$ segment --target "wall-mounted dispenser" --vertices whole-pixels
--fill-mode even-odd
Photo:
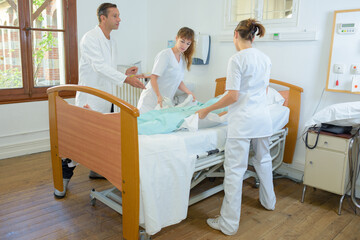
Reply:
[[[199,34],[196,38],[196,44],[195,55],[194,53],[192,64],[195,65],[204,65],[209,64],[210,52],[211,40],[210,35]]]

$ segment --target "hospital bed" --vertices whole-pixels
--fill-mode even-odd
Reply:
[[[226,125],[222,125],[212,128],[200,130],[194,133],[184,131],[163,135],[156,135],[146,136],[137,134],[137,118],[140,114],[136,108],[124,101],[104,92],[84,86],[66,85],[48,89],[51,146],[54,186],[59,191],[63,190],[61,158],[69,158],[104,176],[113,184],[114,188],[101,192],[91,191],[92,205],[98,199],[123,215],[123,239],[138,239],[139,229],[139,223],[150,234],[154,234],[163,227],[179,222],[186,217],[188,206],[223,190],[222,184],[201,193],[189,199],[189,191],[206,178],[223,177],[222,164],[224,160],[224,147],[226,135]],[[271,138],[271,154],[273,158],[273,169],[277,168],[288,157],[287,162],[291,161],[293,152],[289,155],[286,149],[291,149],[289,139],[296,139],[298,125],[301,88],[272,79],[272,83],[279,84],[289,88],[288,95],[288,106],[290,110],[289,121],[286,128],[279,129]],[[107,100],[120,108],[120,113],[104,114],[70,105],[59,95],[64,91],[82,91]],[[172,211],[173,204],[172,197],[182,199],[179,210],[177,219],[165,219],[166,224],[162,223],[148,223],[160,212],[147,213],[163,207],[166,211]],[[223,94],[225,87],[225,78],[217,79],[216,95]],[[148,239],[149,235],[145,231],[140,231],[141,239]],[[180,182],[170,180],[176,174],[179,179],[184,179]],[[257,176],[254,172],[248,171],[246,177]],[[168,166],[165,172],[159,165]],[[159,213],[160,219],[165,214]],[[156,184],[163,185],[160,189]],[[165,199],[164,204],[160,199]],[[166,216],[172,216],[167,212]],[[162,179],[158,177],[164,175]]]

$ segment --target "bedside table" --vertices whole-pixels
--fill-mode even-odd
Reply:
[[[321,131],[318,138],[317,146],[313,149],[306,148],[306,157],[303,181],[304,185],[301,202],[304,202],[306,187],[309,186],[331,192],[342,196],[340,199],[338,213],[340,216],[341,212],[342,203],[346,193],[351,189],[349,175],[349,162],[348,158],[349,150],[349,144],[352,138],[352,134],[334,134]],[[308,144],[310,147],[315,145],[316,139],[318,134],[316,130],[309,129],[308,132]]]

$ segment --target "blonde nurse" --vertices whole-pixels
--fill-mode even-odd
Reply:
[[[140,111],[141,114],[155,109],[158,103],[162,108],[163,101],[165,97],[172,100],[177,89],[179,89],[188,94],[193,96],[193,102],[195,98],[193,94],[185,85],[183,81],[185,69],[189,70],[192,63],[192,58],[195,48],[194,35],[194,31],[187,27],[183,27],[178,32],[176,38],[176,43],[174,47],[163,50],[157,54],[152,71],[150,84],[146,85],[147,89],[142,91],[137,107]]]
[[[254,166],[260,180],[259,196],[260,202],[265,209],[270,210],[274,210],[276,201],[273,184],[272,171],[272,163],[269,150],[269,138],[272,134],[272,124],[268,108],[266,102],[266,90],[269,83],[271,63],[270,59],[262,52],[252,47],[255,35],[262,37],[265,32],[264,27],[253,19],[248,19],[240,22],[236,28],[234,34],[234,44],[238,52],[229,59],[227,72],[226,89],[229,92],[223,98],[213,105],[198,111],[199,117],[204,118],[210,112],[216,109],[228,106],[228,134],[225,149],[225,156],[224,167],[225,171],[224,186],[225,195],[223,201],[219,217],[215,218],[209,218],[207,221],[208,225],[214,229],[222,231],[226,235],[235,235],[239,226],[241,206],[243,177],[248,165],[248,157],[251,140],[253,142],[255,151]]]

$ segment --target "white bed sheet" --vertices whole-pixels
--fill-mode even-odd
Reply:
[[[152,236],[164,227],[177,223],[186,218],[187,214],[191,180],[194,172],[196,159],[194,156],[216,148],[223,149],[225,145],[227,128],[226,123],[212,128],[202,129],[195,132],[184,131],[180,131],[169,134],[145,135],[139,135],[140,185],[140,223],[145,225],[146,232]],[[274,132],[282,128],[287,124],[289,116],[289,108],[278,105],[269,106],[273,124]]]
[[[289,108],[281,105],[273,104],[272,105],[268,105],[272,121],[273,131],[274,133],[279,130],[286,126],[289,120],[289,116],[290,112]]]

